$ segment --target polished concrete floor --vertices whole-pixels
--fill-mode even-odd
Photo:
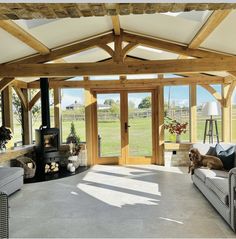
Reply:
[[[140,166],[105,166],[99,165],[91,168],[87,171],[77,175],[57,180],[25,185],[21,190],[10,197],[10,237],[27,238],[41,238],[62,237],[66,238],[79,237],[126,237],[130,238],[153,237],[166,237],[177,238],[190,237],[213,238],[236,237],[233,232],[204,197],[192,183],[186,168],[167,168],[154,165]]]

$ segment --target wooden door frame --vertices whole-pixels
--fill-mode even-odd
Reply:
[[[156,113],[158,112],[156,111],[157,105],[156,94],[155,90],[145,88],[137,90],[131,89],[118,90],[100,89],[93,89],[96,105],[94,108],[94,127],[95,133],[94,131],[95,138],[94,136],[95,152],[94,163],[97,164],[121,164],[119,165],[126,164],[153,164],[157,162],[157,146],[156,148],[157,142],[157,134],[156,129],[158,128],[156,124],[158,123]],[[128,122],[128,93],[151,93],[152,105],[152,156],[130,156],[128,151],[129,141],[128,137],[130,133],[125,132],[124,125],[125,122]],[[107,157],[98,157],[98,130],[97,107],[97,94],[111,94],[114,93],[120,93],[120,122],[121,144],[121,156]]]

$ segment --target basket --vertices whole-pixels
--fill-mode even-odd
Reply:
[[[29,178],[33,178],[35,175],[36,169],[36,165],[34,161],[31,158],[23,156],[21,157],[16,158],[16,161],[20,164],[18,165],[24,169],[24,177],[25,179]],[[30,164],[33,167],[29,167]]]

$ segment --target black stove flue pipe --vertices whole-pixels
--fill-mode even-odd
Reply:
[[[48,78],[40,78],[40,82],[41,98],[41,108],[42,120],[42,124],[43,128],[50,128],[50,112],[49,95],[49,82]]]

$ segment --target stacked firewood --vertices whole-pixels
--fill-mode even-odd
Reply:
[[[51,162],[53,163],[47,164],[45,166],[45,173],[47,173],[58,172],[59,170],[59,164],[55,162]]]

